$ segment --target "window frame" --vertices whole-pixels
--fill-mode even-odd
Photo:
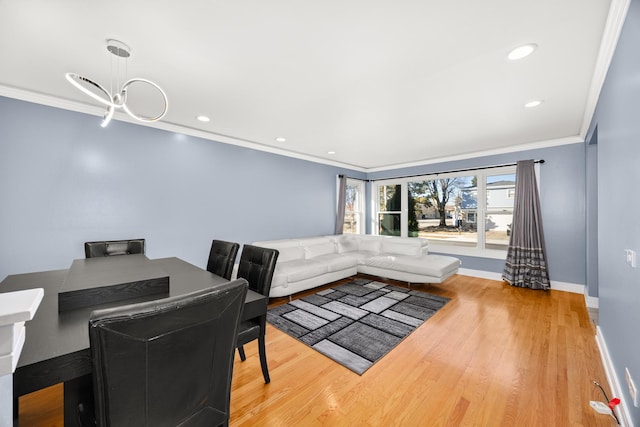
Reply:
[[[380,203],[379,199],[380,193],[380,185],[376,189],[376,213],[374,221],[375,221],[375,229],[379,235],[380,219],[380,215],[389,215],[391,216],[400,214],[400,232],[402,233],[407,224],[407,219],[405,215],[404,218],[402,212],[406,210],[407,206],[407,201],[403,195],[402,197],[402,192],[407,190],[405,186],[401,186],[400,190],[401,198],[401,203],[400,210],[380,210]],[[387,186],[396,186],[399,184],[391,184]],[[395,234],[388,234],[393,236]]]
[[[348,212],[353,212],[356,219],[357,228],[357,232],[353,233],[345,233],[348,234],[365,234],[365,199],[366,195],[365,188],[365,182],[362,180],[351,178],[347,178],[346,185],[348,186],[357,187],[357,195],[355,205],[358,209],[348,210],[346,205],[347,201],[345,198],[345,219],[346,219]],[[343,231],[344,229],[344,222],[343,224]]]
[[[488,258],[505,259],[507,251],[507,245],[502,249],[485,248],[486,242],[485,221],[487,210],[487,193],[486,184],[487,176],[499,175],[516,174],[516,165],[485,168],[481,168],[457,172],[418,175],[414,176],[376,180],[372,182],[371,194],[373,199],[371,204],[375,210],[372,216],[372,234],[378,234],[379,226],[378,220],[379,216],[379,187],[383,185],[401,185],[402,202],[401,219],[401,237],[408,237],[408,182],[427,181],[436,179],[477,176],[477,208],[475,212],[477,228],[477,241],[475,246],[455,246],[436,239],[430,239],[426,237],[429,241],[429,251],[434,252],[455,254],[460,255],[479,256]]]

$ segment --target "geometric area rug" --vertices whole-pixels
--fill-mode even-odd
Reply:
[[[315,294],[273,308],[268,311],[267,319],[272,325],[360,375],[390,351],[450,300],[448,298],[364,279],[357,279],[351,282],[321,291]]]

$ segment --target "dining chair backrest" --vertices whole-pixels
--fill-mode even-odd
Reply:
[[[129,240],[101,241],[85,242],[84,246],[85,250],[85,257],[89,258],[109,256],[133,254],[145,254],[145,239],[131,239]]]
[[[241,253],[238,269],[237,277],[246,279],[249,284],[249,289],[255,292],[262,294],[268,298],[279,252],[278,250],[250,245],[244,245]],[[246,355],[244,349],[244,345],[254,340],[258,340],[258,350],[260,362],[265,384],[270,383],[270,376],[268,370],[265,341],[266,323],[266,312],[261,316],[243,321],[239,327],[237,339],[237,347],[242,361],[246,361]]]
[[[243,246],[238,268],[237,277],[247,279],[250,289],[268,297],[270,292],[271,284],[279,252],[275,249],[260,247],[247,244]]]
[[[215,425],[226,425],[229,419],[230,391],[237,330],[247,290],[247,280],[240,279],[177,297],[94,311],[89,319],[89,334],[92,359],[96,421],[99,426],[134,425],[138,426]]]
[[[213,240],[210,251],[206,270],[230,281],[234,265],[240,245],[237,243],[220,240]]]

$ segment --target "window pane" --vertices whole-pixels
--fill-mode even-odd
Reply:
[[[401,236],[401,218],[400,213],[390,214],[392,213],[380,213],[378,218],[379,222],[379,235]]]
[[[486,241],[485,247],[489,249],[503,249],[508,245],[510,235],[513,212],[515,189],[515,174],[507,174],[505,175],[495,175],[487,176],[486,181],[486,195],[485,236]]]
[[[343,227],[343,234],[358,234],[359,232],[358,215],[353,212],[345,211],[345,219]]]
[[[381,185],[379,188],[379,212],[399,212],[401,209],[401,185],[399,184],[397,185]]]
[[[379,211],[378,220],[379,228],[378,233],[381,235],[388,235],[401,236],[401,184],[395,184],[393,185],[381,185],[379,188],[378,201]]]
[[[361,202],[363,195],[361,193],[362,184],[351,184],[347,182],[345,197],[345,216],[343,228],[343,233],[360,233],[360,228],[361,208],[362,204]]]
[[[464,177],[444,178],[432,180],[408,182],[409,217],[408,222],[408,235],[424,237],[445,242],[448,244],[464,246],[475,246],[477,242],[477,232],[475,216],[477,209],[477,178],[473,176],[462,176]]]

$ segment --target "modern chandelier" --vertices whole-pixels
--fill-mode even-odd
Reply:
[[[120,62],[125,61],[125,77],[123,81],[126,79],[126,60],[129,58],[131,50],[125,43],[112,39],[107,39],[107,50],[116,57],[117,64],[115,76],[113,70],[113,58],[112,58],[111,81],[111,91],[109,91],[99,84],[88,78],[78,74],[69,72],[65,74],[66,79],[74,86],[84,93],[100,103],[104,104],[107,108],[104,114],[101,126],[105,128],[111,120],[116,109],[123,109],[128,115],[137,120],[144,122],[154,122],[159,120],[166,114],[168,107],[168,101],[165,92],[155,83],[147,79],[141,78],[133,78],[125,81],[118,91],[120,79]],[[149,85],[157,90],[161,95],[164,104],[161,113],[155,116],[148,117],[134,113],[127,105],[127,101],[128,89],[135,83],[140,83]],[[113,93],[114,87],[117,91]]]

